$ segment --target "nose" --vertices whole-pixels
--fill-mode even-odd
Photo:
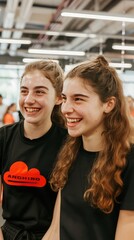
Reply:
[[[32,104],[36,101],[34,96],[30,91],[25,98],[25,103]]]
[[[69,113],[72,113],[74,110],[73,105],[70,101],[66,100],[66,101],[62,103],[61,110],[64,116],[65,115]]]

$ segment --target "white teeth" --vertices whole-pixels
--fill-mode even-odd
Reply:
[[[81,120],[79,119],[68,119],[67,117],[67,122],[72,123],[79,122]]]
[[[40,109],[30,108],[26,108],[26,111],[29,112],[38,112],[39,110]]]

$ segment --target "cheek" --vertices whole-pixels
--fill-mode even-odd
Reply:
[[[53,105],[56,105],[57,101],[57,98],[55,96],[51,96],[53,97],[50,97],[50,101],[49,102],[51,101]]]
[[[99,108],[101,109],[97,109],[95,110],[94,108],[93,113],[93,118],[94,122],[98,123],[96,122],[102,122],[104,118],[104,114],[103,109]]]
[[[102,106],[101,106],[97,104],[95,105],[88,105],[85,109],[84,107],[80,109],[82,110],[78,112],[82,113],[81,114],[81,115],[86,116],[87,116],[88,119],[97,119],[95,120],[102,118],[102,117],[104,114],[104,112]]]
[[[47,109],[51,111],[54,107],[56,103],[55,99],[51,98],[47,98],[43,99],[39,101],[38,102],[38,103],[42,108]]]

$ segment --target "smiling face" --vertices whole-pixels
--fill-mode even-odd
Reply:
[[[62,97],[63,95],[62,112],[65,117],[67,121],[67,126],[69,134],[74,137],[82,136],[83,138],[88,137],[88,138],[92,136],[100,137],[104,129],[103,127],[104,111],[105,113],[107,103],[102,103],[98,95],[91,86],[79,78],[75,78],[71,79],[67,78],[64,83]]]
[[[38,125],[42,125],[46,124],[46,126],[50,126],[51,124],[51,114],[55,104],[58,104],[58,97],[56,97],[55,89],[49,79],[46,78],[40,71],[36,70],[31,72],[30,72],[23,76],[20,87],[20,98],[19,100],[20,110],[25,119],[25,123],[35,124]]]

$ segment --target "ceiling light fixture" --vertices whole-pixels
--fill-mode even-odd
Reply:
[[[25,39],[12,39],[4,38],[0,38],[0,43],[4,43],[13,44],[26,44],[27,45],[31,44],[31,40]]]
[[[39,58],[23,58],[22,62],[23,61],[25,63],[33,62],[38,61],[48,61],[51,59],[47,60],[49,59]],[[59,62],[58,60],[54,60],[52,58],[53,63],[54,62],[60,63]]]
[[[18,30],[17,31],[25,33],[38,34],[40,34],[52,36],[63,36],[72,37],[89,38],[96,38],[100,37],[116,39],[122,39],[122,35],[118,34],[106,34],[102,33],[104,34],[99,33],[99,34],[83,32],[81,32],[77,31],[79,32],[74,31],[76,32],[70,31],[49,31],[45,30],[29,29],[16,29]],[[10,28],[12,29],[6,28],[4,28],[0,27],[0,32],[6,31],[15,32],[16,30],[15,28]],[[133,36],[125,36],[123,37],[127,40],[133,41]],[[37,40],[33,39],[32,42],[36,41]],[[6,38],[8,38],[7,36]]]
[[[56,50],[52,49],[54,50],[48,49],[39,49],[32,48],[28,49],[28,52],[31,53],[40,54],[55,55],[61,55],[76,56],[85,56],[85,52],[83,51],[72,51],[60,50]]]
[[[128,68],[128,69],[132,67],[132,64],[130,63],[119,63],[111,62],[110,61],[109,66],[116,68]]]
[[[91,33],[82,32],[64,31],[55,31],[45,30],[29,29],[20,29],[10,28],[12,29],[6,28],[1,28],[0,26],[0,32],[6,31],[11,32],[16,32],[14,31],[26,33],[41,34],[52,36],[62,36],[73,37],[88,38],[93,38],[97,37],[97,34]]]
[[[123,50],[130,51],[134,51],[134,45],[123,45],[117,44],[113,44],[112,47],[112,49],[117,50]]]
[[[57,32],[59,31],[46,31],[45,33],[46,35],[55,36],[62,36],[73,37],[88,38],[96,38],[97,35],[92,33],[91,34],[87,33],[75,32],[64,31],[60,32],[61,31]]]
[[[70,37],[74,37],[87,38],[95,38],[98,36],[95,34],[91,34],[93,33],[88,34],[90,33],[86,33],[72,32],[65,32],[61,33],[62,35],[63,36]]]
[[[21,60],[25,63],[33,62],[42,60],[44,59],[38,58],[24,58]]]
[[[108,12],[103,12],[91,11],[81,10],[83,11],[75,10],[65,9],[61,12],[61,16],[67,17],[78,18],[92,19],[103,20],[118,21],[123,22],[121,21],[125,22],[129,22],[134,23],[134,16],[130,15],[112,14],[114,13]]]

